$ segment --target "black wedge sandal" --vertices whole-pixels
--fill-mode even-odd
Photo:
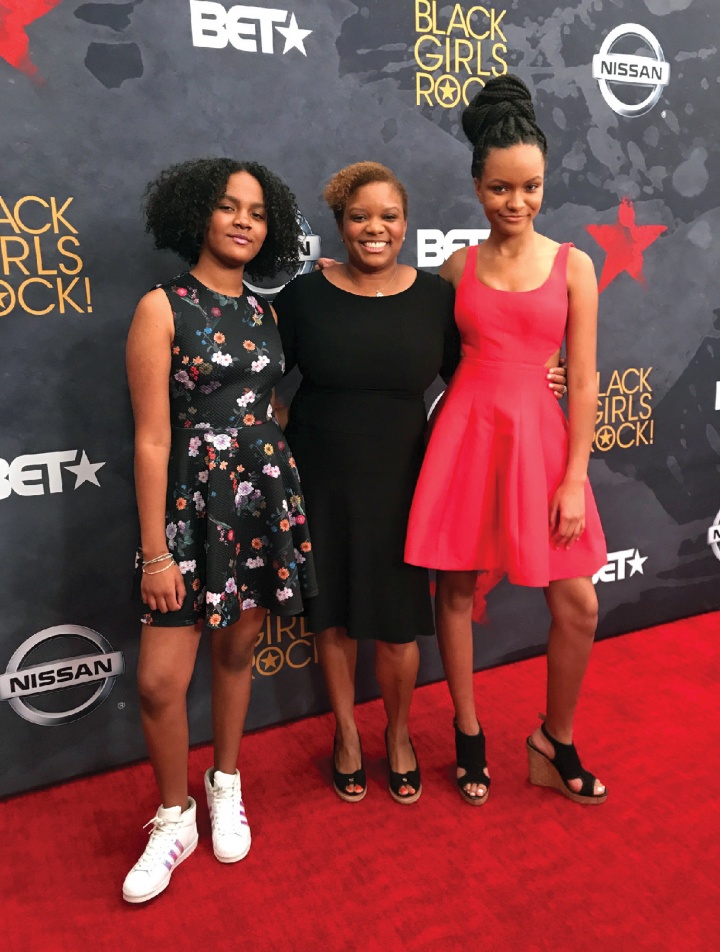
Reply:
[[[361,764],[359,768],[351,773],[342,773],[337,769],[335,756],[336,754],[336,741],[333,748],[333,758],[332,762],[333,772],[333,781],[334,791],[343,801],[352,803],[361,801],[367,795],[367,783],[361,748]],[[359,792],[348,792],[347,787],[353,787],[358,786],[362,788]]]
[[[556,790],[574,802],[588,805],[603,804],[607,798],[607,787],[601,795],[594,792],[595,776],[583,768],[574,744],[563,744],[551,736],[543,723],[541,727],[542,734],[554,748],[554,757],[550,758],[532,743],[531,737],[527,738],[529,773],[530,782],[535,785],[549,787]],[[581,790],[577,792],[568,787],[568,781],[579,778],[582,782]]]
[[[472,805],[482,805],[488,798],[491,779],[484,771],[487,765],[485,737],[481,726],[477,735],[468,735],[460,731],[455,720],[454,724],[457,767],[466,771],[462,777],[455,778],[460,793],[464,800]],[[464,787],[469,784],[484,785],[485,793],[480,796],[472,796]]]
[[[416,761],[415,769],[402,773],[393,771],[390,762],[387,729],[385,735],[385,743],[388,760],[388,770],[389,790],[390,794],[395,801],[402,804],[410,804],[416,802],[422,794],[422,788],[419,763],[411,738],[409,742]],[[416,792],[402,794],[400,791],[403,786],[412,786]]]

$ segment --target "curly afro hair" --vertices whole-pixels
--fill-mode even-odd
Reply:
[[[547,154],[547,139],[537,123],[529,89],[518,77],[508,74],[487,81],[483,89],[478,92],[462,115],[463,130],[473,146],[472,173],[474,178],[481,178],[487,155],[492,148],[506,148],[521,143],[537,145],[545,158]]]
[[[225,192],[227,181],[232,174],[243,171],[253,176],[261,185],[267,212],[267,236],[260,250],[245,270],[256,279],[271,277],[282,271],[293,273],[299,266],[299,242],[301,233],[295,197],[280,178],[259,163],[225,158],[207,158],[182,162],[166,169],[147,186],[145,194],[146,231],[152,235],[157,248],[171,250],[192,266],[198,261],[212,213]]]
[[[379,163],[367,161],[363,161],[349,165],[339,171],[330,179],[323,192],[323,197],[332,211],[337,222],[342,220],[345,208],[351,195],[361,187],[372,183],[381,182],[387,183],[394,187],[401,196],[404,215],[407,219],[408,209],[408,199],[407,192],[404,186],[390,169]]]

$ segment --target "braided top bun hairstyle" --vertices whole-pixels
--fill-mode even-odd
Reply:
[[[472,173],[474,178],[481,178],[487,155],[492,148],[506,148],[519,143],[538,145],[544,158],[547,154],[547,139],[537,123],[529,89],[522,80],[511,74],[489,79],[462,114],[463,130],[473,146]]]

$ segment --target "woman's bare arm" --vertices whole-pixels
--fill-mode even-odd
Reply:
[[[153,559],[167,551],[165,515],[168,465],[171,441],[169,386],[173,332],[173,318],[169,302],[164,292],[158,288],[144,296],[138,304],[129,333],[126,352],[127,372],[135,424],[135,480],[143,560]],[[180,570],[175,567],[155,575],[143,574],[142,596],[150,608],[162,611],[178,610],[186,592]],[[152,566],[155,571],[165,565]]]
[[[552,503],[550,518],[555,544],[567,546],[577,539],[584,529],[584,490],[594,431],[597,407],[596,343],[598,299],[597,282],[592,262],[586,254],[576,249],[571,249],[568,261],[568,291],[569,299],[566,338],[568,358],[568,404],[569,434],[568,457],[564,477]]]

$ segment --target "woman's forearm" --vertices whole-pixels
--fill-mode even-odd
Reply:
[[[586,382],[580,383],[573,381],[569,385],[568,402],[568,417],[569,421],[568,440],[568,455],[564,478],[564,482],[584,482],[587,478],[587,473],[595,426],[597,407],[597,386],[596,377]]]
[[[140,524],[142,549],[144,558],[149,559],[167,551],[166,522],[167,473],[170,448],[169,444],[140,442],[136,441],[135,454],[135,480],[137,504]]]

